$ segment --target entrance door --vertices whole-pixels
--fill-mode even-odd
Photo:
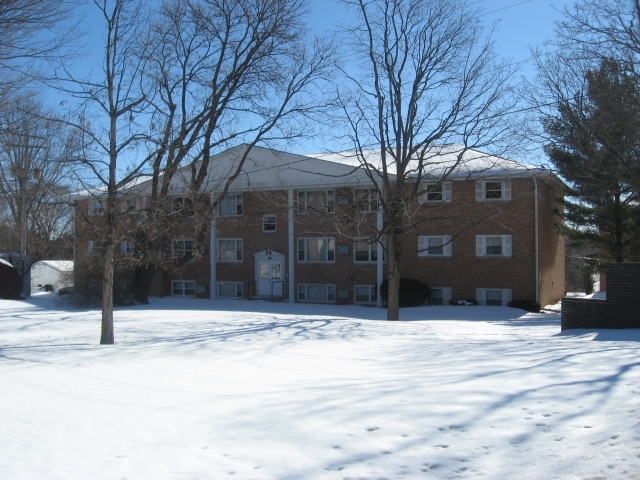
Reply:
[[[275,297],[283,297],[283,291],[282,272],[283,266],[282,262],[270,261],[259,261],[258,264],[258,283],[257,281],[258,290],[257,294],[264,297],[273,295]]]

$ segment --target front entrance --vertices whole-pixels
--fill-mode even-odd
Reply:
[[[284,290],[284,255],[270,250],[266,250],[255,254],[256,282],[256,295],[265,298],[269,298],[273,295],[274,298],[282,298]]]

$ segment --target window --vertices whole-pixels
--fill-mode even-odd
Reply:
[[[434,203],[451,202],[451,182],[438,182],[436,183],[425,183],[421,188],[421,192],[419,195],[419,203]]]
[[[451,236],[418,236],[418,255],[425,257],[448,257],[452,256],[452,240]]]
[[[89,202],[88,211],[88,215],[91,216],[101,216],[105,214],[102,201],[98,200],[92,200]]]
[[[315,213],[333,213],[335,210],[335,190],[329,190],[327,191],[298,191],[298,214]]]
[[[243,284],[240,282],[217,282],[218,291],[217,293],[219,298],[224,298],[243,299]]]
[[[495,306],[506,306],[511,300],[512,293],[511,289],[499,289],[477,288],[476,291],[476,299],[480,305]]]
[[[357,211],[364,212],[370,212],[377,211],[378,207],[378,192],[374,189],[356,189],[355,192],[355,200],[354,200]]]
[[[476,235],[476,256],[481,257],[485,256],[494,257],[512,257],[512,235]]]
[[[451,287],[432,287],[430,290],[430,296],[428,300],[428,305],[447,305],[451,297]]]
[[[135,246],[133,242],[131,241],[122,241],[120,244],[120,251],[121,255],[129,256],[133,255],[135,250]]]
[[[193,247],[194,241],[190,239],[174,239],[172,242],[172,252],[174,256],[189,256],[193,254]]]
[[[335,285],[305,284],[298,284],[298,302],[312,302],[335,303]]]
[[[478,180],[476,183],[476,201],[506,201],[511,200],[511,181],[509,180],[496,181]]]
[[[102,254],[103,249],[102,247],[102,243],[98,241],[90,240],[87,245],[89,254],[92,255],[97,255]]]
[[[375,285],[354,285],[354,303],[361,304],[377,304],[377,289]]]
[[[126,198],[121,204],[121,208],[122,212],[134,212],[138,210],[138,204],[136,199],[134,198]]]
[[[243,198],[242,194],[229,194],[222,199],[218,205],[218,215],[223,217],[234,216],[243,216]]]
[[[331,237],[327,237],[325,238],[302,238],[298,239],[298,262],[335,262],[335,239]]]
[[[194,207],[192,199],[188,197],[175,197],[177,198],[172,198],[171,203],[172,209],[172,213],[179,213],[186,216],[194,216]]]
[[[219,239],[217,242],[217,262],[243,262],[243,239]]]
[[[194,297],[196,293],[196,286],[195,281],[191,281],[173,280],[172,283],[172,295],[177,296],[189,296]]]
[[[357,239],[354,243],[354,262],[377,262],[377,242],[372,242],[370,238],[363,238],[361,239]],[[383,261],[387,260],[385,254],[383,249]]]
[[[265,233],[275,233],[276,231],[276,215],[271,214],[269,215],[263,215],[262,218],[262,232]]]

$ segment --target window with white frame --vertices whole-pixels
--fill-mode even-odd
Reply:
[[[480,305],[495,306],[507,306],[511,299],[512,293],[512,289],[502,289],[480,288],[476,288],[476,299]]]
[[[506,201],[511,200],[511,180],[478,180],[476,183],[476,201]]]
[[[315,213],[335,213],[335,190],[328,190],[306,191],[302,190],[298,192],[298,214]]]
[[[422,183],[419,198],[419,202],[424,204],[431,203],[446,203],[451,202],[452,195],[451,192],[451,182],[435,182],[431,183]]]
[[[309,284],[298,284],[298,302],[332,303],[335,303],[335,285]]]
[[[138,210],[138,203],[136,198],[125,198],[122,203],[121,206],[121,210],[124,212],[134,212]]]
[[[325,237],[323,238],[298,238],[298,262],[335,262],[335,238],[331,237]]]
[[[267,215],[262,215],[262,233],[276,233],[276,214],[269,214]]]
[[[512,257],[512,235],[476,235],[476,257]]]
[[[243,299],[243,282],[217,282],[217,287],[218,289],[217,294],[219,298]]]
[[[98,241],[97,241],[92,240],[88,241],[87,246],[89,254],[93,255],[97,255],[102,254],[103,249],[102,247],[102,243]]]
[[[377,304],[377,289],[375,285],[354,285],[354,303],[361,304]]]
[[[357,210],[361,212],[370,212],[377,211],[378,207],[378,192],[374,189],[356,189],[354,195],[354,203]]]
[[[196,285],[195,281],[174,280],[172,283],[172,295],[177,296],[186,296],[195,297],[196,293]]]
[[[128,256],[130,256],[134,254],[135,248],[134,242],[130,241],[126,240],[128,241],[122,241],[120,244],[120,251],[121,255]]]
[[[88,209],[88,215],[91,216],[101,216],[105,214],[104,209],[103,202],[99,200],[92,200],[89,202]]]
[[[185,216],[192,216],[195,214],[193,200],[189,197],[175,197],[171,199],[172,213],[178,213]]]
[[[228,194],[222,199],[218,205],[218,215],[223,217],[236,216],[243,216],[243,196],[240,192],[240,194]]]
[[[430,305],[447,305],[451,299],[451,287],[431,287],[430,290],[430,296],[427,302],[429,306]]]
[[[243,262],[243,239],[217,239],[217,262]]]
[[[452,236],[444,236],[418,236],[418,255],[424,257],[448,257],[452,256]]]
[[[189,256],[193,254],[193,250],[194,240],[190,239],[174,239],[172,242],[172,252],[174,256]]]
[[[371,238],[361,238],[355,240],[354,245],[354,262],[360,263],[369,262],[376,262],[378,257],[377,256],[377,242],[372,242]],[[383,261],[387,260],[383,248]]]

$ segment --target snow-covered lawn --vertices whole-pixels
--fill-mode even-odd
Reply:
[[[150,305],[116,310],[116,346],[98,346],[100,311],[57,307],[49,293],[24,302],[0,301],[0,479],[389,479],[400,478],[589,479],[640,478],[640,331],[560,331],[558,313],[524,314],[522,310],[494,307],[425,307],[402,310],[403,322],[385,322],[383,310],[363,307],[159,298]]]

